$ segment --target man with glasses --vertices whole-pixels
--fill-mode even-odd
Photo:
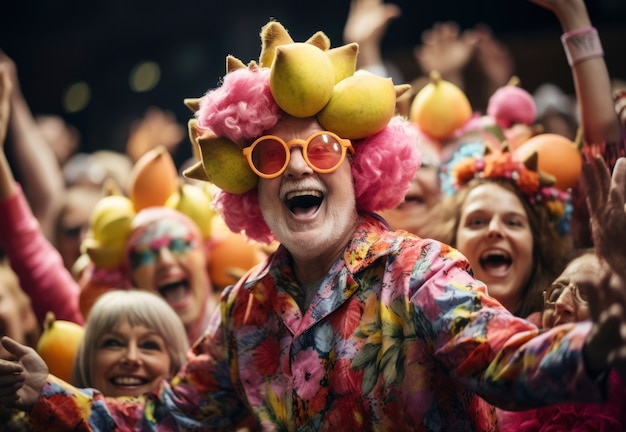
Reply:
[[[262,33],[263,49],[259,65],[232,61],[220,87],[204,95],[195,114],[200,128],[239,145],[250,169],[259,176],[258,185],[243,193],[217,192],[214,202],[230,229],[262,242],[280,241],[277,251],[223,293],[221,304],[202,338],[195,343],[181,372],[147,397],[134,400],[107,399],[97,392],[78,390],[52,376],[33,351],[3,338],[3,344],[17,357],[17,362],[0,362],[0,403],[14,403],[30,411],[33,429],[146,430],[233,430],[243,425],[253,429],[290,431],[421,430],[496,430],[495,409],[478,395],[500,406],[518,408],[567,400],[596,401],[603,399],[603,380],[614,348],[626,347],[626,343],[612,325],[626,322],[623,310],[608,323],[597,318],[607,304],[598,299],[591,313],[599,323],[564,325],[542,334],[535,325],[514,316],[487,294],[485,286],[473,278],[466,258],[447,245],[400,231],[391,231],[375,211],[396,206],[403,200],[418,163],[415,127],[399,116],[387,119],[377,130],[349,136],[328,126],[320,115],[299,117],[274,100],[272,81],[273,54],[265,52],[293,43],[281,24],[271,21]],[[354,131],[372,107],[350,104],[342,122]],[[290,79],[297,83],[323,66],[301,57]],[[325,39],[318,33],[308,42],[327,51]],[[362,99],[377,105],[376,94]],[[352,90],[369,92],[367,87]]]

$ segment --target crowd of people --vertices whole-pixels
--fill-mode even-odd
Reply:
[[[161,200],[141,209],[128,190],[153,149],[173,150],[185,133],[166,113],[152,108],[132,131],[125,154],[80,155],[75,139],[56,143],[31,113],[18,85],[15,63],[0,51],[0,309],[0,420],[7,431],[50,430],[446,430],[455,431],[626,430],[626,414],[626,216],[626,95],[613,87],[598,32],[592,25],[584,0],[527,0],[551,11],[561,27],[564,54],[571,67],[577,115],[552,112],[535,97],[533,121],[522,123],[514,105],[508,106],[511,122],[504,124],[491,116],[490,96],[509,84],[515,68],[505,47],[484,27],[461,31],[455,23],[436,23],[413,53],[421,71],[435,71],[475,101],[473,116],[443,138],[430,135],[410,118],[411,103],[427,83],[425,75],[414,80],[408,92],[397,70],[383,59],[380,40],[401,9],[379,0],[353,0],[344,31],[344,47],[334,47],[322,31],[303,43],[294,41],[280,22],[270,21],[261,31],[260,60],[247,63],[229,55],[225,77],[200,98],[186,101],[194,113],[188,128],[196,156],[176,178],[213,201],[205,219],[214,218],[263,252],[262,261],[249,268],[228,269],[237,277],[224,287],[210,275],[218,223],[208,230],[193,212]],[[46,313],[84,326],[85,331],[75,358],[71,383],[57,378],[35,348]],[[575,150],[569,167],[556,169],[540,146],[523,154],[524,141],[548,132],[567,140]],[[336,79],[324,94],[322,55]],[[481,70],[482,86],[475,87],[466,70],[471,62]],[[395,102],[392,111],[378,108],[386,90]],[[206,158],[222,156],[228,171]],[[576,176],[564,188],[564,169]],[[382,88],[379,80],[390,77],[395,85]],[[82,302],[88,289],[92,297],[88,310]],[[336,99],[364,101],[343,106]],[[553,115],[564,115],[556,128]]]

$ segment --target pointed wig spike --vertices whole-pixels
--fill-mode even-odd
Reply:
[[[409,84],[402,84],[400,85],[396,85],[394,86],[396,94],[396,98],[400,97],[401,96],[410,90],[411,90],[412,86]]]
[[[356,68],[358,52],[359,48],[357,43],[351,43],[327,50],[326,53],[330,59],[335,72],[335,83],[336,83],[355,74]]]
[[[200,145],[198,139],[204,132],[199,126],[197,118],[193,118],[188,121],[188,133],[189,137],[192,147],[192,152],[196,160],[201,160],[201,152]]]
[[[183,101],[185,105],[186,106],[194,113],[198,111],[199,109],[200,102],[201,98],[185,98]]]
[[[309,38],[305,43],[311,44],[317,47],[323,51],[326,51],[330,49],[330,40],[324,32],[318,31]]]
[[[281,45],[294,43],[294,41],[283,26],[283,25],[276,21],[271,21],[262,28],[260,35],[261,37],[262,47],[259,62],[260,67],[270,67],[274,60],[276,47]]]
[[[206,172],[201,161],[198,161],[193,165],[182,172],[182,175],[187,178],[197,180],[210,182],[210,180],[206,173]]]
[[[523,161],[524,166],[528,169],[532,171],[538,172],[538,151],[534,151],[528,155]]]
[[[239,59],[229,54],[226,58],[226,73],[230,73],[234,70],[245,68],[246,68],[246,65]]]
[[[553,186],[556,182],[556,177],[552,175],[541,170],[538,170],[540,185],[544,187],[546,187]]]

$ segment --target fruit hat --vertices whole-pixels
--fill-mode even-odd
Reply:
[[[284,27],[276,21],[270,21],[261,30],[262,49],[258,62],[252,61],[247,65],[230,54],[226,60],[226,73],[219,88],[209,90],[202,98],[185,100],[196,116],[189,121],[189,133],[198,162],[182,173],[187,177],[211,182],[221,189],[215,196],[214,203],[230,230],[243,233],[249,238],[268,244],[275,240],[260,211],[256,187],[258,179],[245,160],[242,150],[287,115],[300,118],[313,117],[327,130],[352,141],[355,152],[351,160],[357,206],[359,212],[371,212],[394,207],[401,203],[419,164],[419,155],[416,145],[419,134],[417,127],[406,119],[395,115],[396,97],[409,89],[410,85],[394,86],[391,80],[363,71],[355,71],[358,45],[354,43],[330,49],[329,37],[318,31],[305,42],[294,42]]]
[[[532,206],[543,206],[548,210],[551,220],[555,222],[557,230],[563,234],[569,232],[569,224],[572,214],[571,193],[554,187],[556,180],[554,176],[546,173],[538,169],[538,153],[535,152],[522,161],[516,153],[510,151],[506,145],[501,149],[494,150],[480,142],[466,143],[457,151],[450,162],[441,169],[442,190],[445,195],[452,195],[471,181],[476,178],[511,181],[524,195]]]

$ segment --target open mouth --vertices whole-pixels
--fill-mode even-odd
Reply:
[[[285,198],[285,202],[290,211],[296,215],[301,216],[313,215],[319,208],[324,198],[323,194],[319,191],[313,190],[308,190],[304,191],[289,192]]]
[[[144,385],[150,381],[148,379],[135,377],[121,376],[123,377],[115,377],[109,380],[113,385],[119,386],[130,387]]]
[[[488,273],[495,276],[504,275],[510,267],[512,263],[512,258],[507,252],[503,251],[489,251],[482,254],[479,260],[481,267]]]
[[[174,281],[163,284],[158,287],[158,292],[166,301],[172,305],[180,302],[186,299],[190,291],[189,282],[186,278]]]

